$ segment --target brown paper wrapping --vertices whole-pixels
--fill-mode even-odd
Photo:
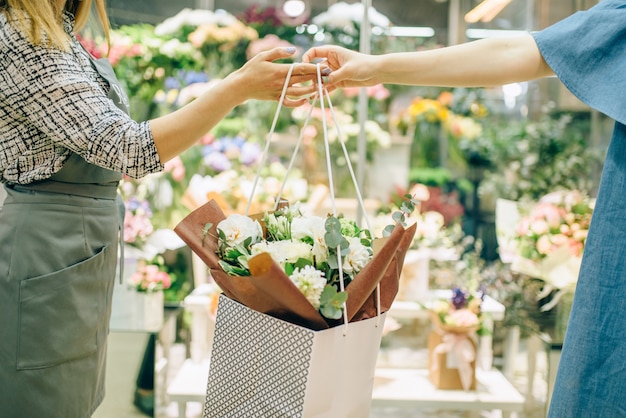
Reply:
[[[190,248],[210,269],[213,278],[227,296],[255,310],[316,330],[338,325],[341,321],[328,320],[317,312],[269,255],[261,257],[258,255],[248,260],[252,276],[242,277],[227,275],[219,265],[219,258],[216,253],[217,247],[217,224],[226,217],[217,203],[212,200],[193,211],[173,229]],[[381,283],[381,313],[388,311],[398,291],[398,282],[405,254],[415,233],[416,224],[407,229],[397,224],[392,233],[375,253],[370,263],[356,275],[346,288],[348,296],[346,305],[349,322],[377,316],[376,291],[377,284]],[[212,223],[207,235],[202,237],[206,223]]]

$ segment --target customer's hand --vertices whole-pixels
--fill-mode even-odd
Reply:
[[[313,48],[307,51],[302,58],[302,62],[309,63],[321,59],[323,64],[328,66],[332,71],[328,77],[326,84],[329,89],[347,87],[351,87],[372,86],[380,83],[375,76],[377,58],[371,55],[367,55],[338,46],[323,46]]]
[[[284,86],[285,80],[291,64],[274,63],[274,61],[292,56],[295,49],[283,48],[274,48],[274,49],[262,52],[250,59],[244,66],[232,73],[226,78],[230,80],[233,89],[247,99],[268,100],[279,100]],[[317,90],[313,83],[304,83],[316,79],[317,69],[315,64],[307,63],[296,63],[291,76],[288,90],[283,104],[288,107],[299,106],[307,102],[309,96]]]

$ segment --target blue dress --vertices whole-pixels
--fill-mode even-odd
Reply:
[[[549,418],[596,417],[601,418],[626,417],[626,1],[604,0],[588,10],[577,13],[548,28],[533,34],[543,57],[566,87],[583,102],[615,120],[614,132],[607,152],[595,208],[584,255],[549,412]]]

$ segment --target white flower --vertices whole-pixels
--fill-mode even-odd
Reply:
[[[275,216],[271,214],[266,217],[266,228],[276,239],[281,240],[290,239],[290,223],[288,218],[284,216]]]
[[[324,277],[324,273],[311,266],[305,266],[303,269],[295,269],[290,278],[296,286],[313,306],[317,310],[320,306],[320,296],[326,284],[326,280]]]
[[[170,58],[174,58],[182,44],[178,39],[171,39],[162,45],[160,49],[160,52],[164,55]]]
[[[307,237],[311,238],[313,241],[313,247],[312,251],[316,263],[320,263],[326,261],[328,257],[328,247],[324,238],[325,232],[325,218],[317,216],[311,216],[307,217],[297,217],[293,219],[291,228],[292,234],[292,238],[295,240],[302,240]]]
[[[286,240],[282,241],[263,241],[251,246],[251,255],[253,256],[262,252],[268,253],[277,264],[284,268],[285,263],[294,263],[302,258],[307,260],[312,261],[312,247],[306,243],[290,240]]]
[[[342,28],[355,22],[360,23],[364,15],[364,9],[362,3],[357,3],[349,4],[345,2],[339,2],[330,6],[327,11],[317,16],[313,19],[313,23],[320,26],[325,26],[337,28]],[[373,26],[390,27],[390,21],[387,17],[380,13],[373,7],[369,7],[369,20]]]
[[[237,214],[232,214],[218,224],[217,229],[223,232],[226,238],[226,244],[231,247],[242,243],[247,239],[251,237],[253,243],[261,239],[263,232],[261,226],[258,221],[252,219],[246,216]]]
[[[237,20],[233,15],[221,9],[214,11],[202,9],[193,10],[189,8],[185,8],[176,15],[165,20],[155,28],[155,34],[160,35],[172,35],[177,33],[185,26],[190,26],[197,27],[202,25],[215,24],[220,24],[226,26],[230,26],[233,22]]]
[[[358,237],[348,238],[349,246],[349,251],[344,260],[343,267],[343,271],[348,274],[356,274],[371,260],[371,254],[367,247],[363,245]]]
[[[422,214],[421,218],[418,222],[416,236],[428,240],[435,241],[445,224],[445,220],[442,214],[438,212],[434,211],[429,211]]]

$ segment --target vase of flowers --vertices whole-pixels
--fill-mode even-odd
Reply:
[[[133,297],[133,321],[138,324],[142,324],[144,329],[155,330],[159,330],[163,324],[164,316],[164,290],[169,288],[171,284],[171,279],[168,273],[159,269],[159,266],[140,261],[135,272],[129,277],[130,284],[134,290]]]
[[[430,309],[433,327],[428,339],[429,355],[429,376],[432,383],[439,389],[455,389],[472,390],[476,388],[476,378],[475,374],[477,355],[478,335],[486,333],[481,316],[481,306],[484,295],[482,292],[470,292],[459,287],[452,289],[452,296],[448,299],[437,301]]]
[[[548,304],[544,305],[543,310],[549,310],[557,304],[563,295],[575,289],[585,244],[593,210],[593,200],[579,191],[566,191],[552,193],[545,196],[524,215],[520,218],[515,232],[516,254],[512,264],[512,270],[545,281],[545,296],[554,290],[556,293]]]

